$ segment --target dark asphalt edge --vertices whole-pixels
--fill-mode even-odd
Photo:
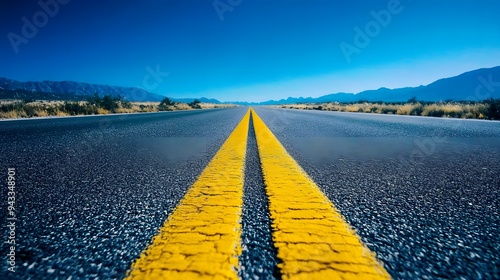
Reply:
[[[277,266],[277,252],[272,239],[272,233],[268,198],[265,189],[260,159],[258,152],[257,145],[253,123],[253,118],[251,115],[249,128],[245,167],[245,178],[243,192],[242,225],[242,231],[241,240],[242,252],[239,258],[239,269],[238,274],[241,279],[281,279],[280,271]]]

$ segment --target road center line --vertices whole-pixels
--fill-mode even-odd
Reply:
[[[127,279],[183,279],[202,278],[237,279],[238,257],[240,253],[241,215],[245,161],[248,134],[250,109],[211,161],[164,224],[159,233],[154,237],[151,245],[143,251],[141,255],[131,267]]]
[[[252,116],[267,194],[269,198],[269,209],[272,222],[273,234],[273,240],[278,252],[277,257],[282,261],[278,266],[284,279],[390,279],[389,275],[383,267],[376,259],[375,254],[366,247],[334,206],[298,164],[289,154],[253,109]]]

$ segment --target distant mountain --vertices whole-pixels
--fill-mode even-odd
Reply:
[[[10,90],[0,88],[0,99],[6,99],[29,100],[61,100],[82,101],[88,99],[88,96],[78,95],[70,95],[63,93],[40,92],[36,91],[31,91],[22,89]]]
[[[286,99],[265,101],[260,103],[240,102],[230,102],[241,105],[270,105],[304,103],[339,102],[375,101],[394,102],[404,102],[415,96],[420,101],[443,101],[447,100],[460,101],[479,101],[489,98],[500,98],[500,66],[490,68],[477,69],[457,76],[438,80],[426,86],[391,89],[385,88],[360,92],[356,94],[350,93],[337,93],[325,95],[317,98],[307,97],[290,97]],[[108,94],[122,97],[130,101],[160,101],[165,97],[139,88],[100,85],[67,81],[59,82],[50,81],[32,82],[21,82],[0,77],[0,98],[35,99],[78,100],[83,100],[87,97],[97,92],[101,95]],[[196,98],[170,98],[174,101],[187,103],[192,102]],[[215,99],[203,98],[197,98],[200,102],[209,103],[222,103]]]
[[[484,68],[475,70],[453,77],[438,80],[426,86],[412,87],[392,89],[382,88],[375,90],[368,90],[356,94],[350,93],[336,93],[323,96],[317,98],[305,97],[294,98],[290,97],[286,99],[265,101],[257,104],[262,105],[292,104],[299,103],[341,102],[372,101],[399,102],[404,102],[415,96],[417,100],[426,101],[443,101],[447,100],[460,101],[480,101],[490,98],[500,98],[500,66],[490,68]],[[240,102],[241,106],[251,103]]]
[[[130,101],[161,101],[165,96],[158,95],[139,88],[102,85],[84,83],[68,81],[57,82],[51,81],[31,82],[33,81],[22,82],[5,78],[0,78],[0,98],[9,98],[13,95],[23,99],[46,99],[51,96],[58,100],[80,100],[84,97],[92,95],[95,93],[102,95],[106,94],[116,96],[120,96]]]
[[[31,82],[22,82],[10,79],[0,77],[0,99],[25,99],[48,100],[84,100],[89,96],[97,93],[101,95],[107,95],[120,96],[130,101],[160,101],[166,97],[139,88],[114,86],[83,83],[69,81],[57,82],[51,81]],[[220,104],[221,102],[215,99],[207,98],[171,98],[171,100],[178,102],[189,103],[197,99],[201,102],[206,103],[211,103]]]

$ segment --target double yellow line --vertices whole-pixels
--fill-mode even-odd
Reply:
[[[283,279],[390,279],[389,275],[376,259],[374,254],[365,246],[334,206],[285,149],[265,124],[250,108],[241,121],[164,224],[149,246],[133,264],[128,274],[127,279],[238,279],[238,258],[240,254],[241,217],[246,149],[249,125],[251,118],[253,121],[265,185],[266,193],[269,198],[269,206],[274,244],[277,249],[278,265]]]

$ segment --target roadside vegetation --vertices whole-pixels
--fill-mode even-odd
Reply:
[[[387,114],[440,117],[451,118],[474,119],[479,119],[500,120],[500,99],[490,99],[479,102],[456,102],[452,101],[438,102],[431,102],[417,101],[414,97],[407,102],[398,103],[376,102],[372,102],[362,101],[354,103],[346,103],[332,102],[316,104],[303,104],[285,105],[279,106],[282,108],[329,111],[352,112]]]
[[[28,99],[20,100],[0,100],[0,119],[15,118],[27,118],[36,117],[59,116],[94,115],[104,114],[152,112],[165,111],[190,110],[195,109],[214,108],[229,107],[233,105],[221,104],[206,104],[196,100],[189,104],[171,101],[168,97],[160,102],[130,102],[119,97],[108,95],[100,96],[96,94],[83,101],[62,101],[32,100]]]

